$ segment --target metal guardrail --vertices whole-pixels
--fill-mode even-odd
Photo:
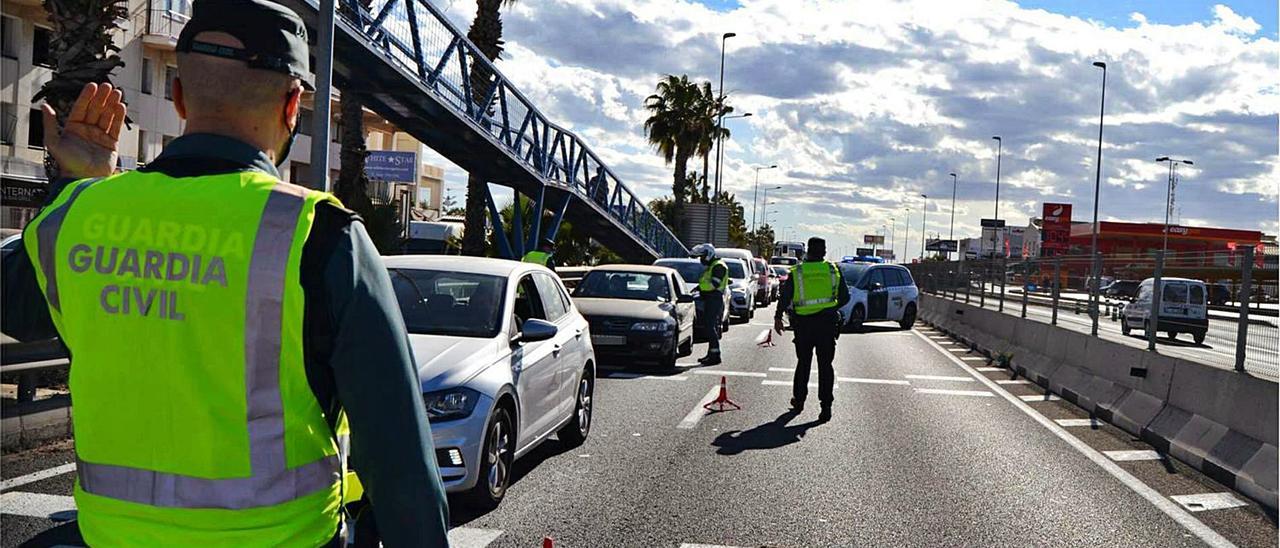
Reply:
[[[366,8],[357,0],[341,0],[340,16],[346,24],[358,31],[366,42],[407,78],[426,88],[511,157],[538,175],[542,184],[571,191],[606,217],[611,218],[649,248],[655,256],[687,256],[687,249],[579,136],[551,122],[440,12],[427,0],[376,0]]]
[[[33,342],[18,342],[4,336],[0,343],[0,374],[18,374],[17,401],[28,402],[34,398],[36,387],[36,373],[43,370],[66,368],[71,365],[65,349],[57,339]]]

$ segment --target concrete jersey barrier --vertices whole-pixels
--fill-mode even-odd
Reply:
[[[1105,420],[1275,511],[1277,507],[1277,455],[1278,415],[1277,384],[1250,375],[1162,355],[1043,323],[924,294],[920,295],[920,318],[994,357],[998,354],[1011,354],[1011,367],[1019,374],[1101,419]]]

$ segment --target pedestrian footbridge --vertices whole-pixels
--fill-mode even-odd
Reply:
[[[528,221],[528,236],[517,217],[511,237],[498,231],[498,245],[503,256],[518,257],[542,236],[553,236],[562,219],[628,260],[645,262],[659,257],[687,255],[687,249],[579,136],[551,122],[428,0],[339,0],[334,35],[333,75],[336,87],[360,93],[371,109],[472,174],[531,198],[540,212],[549,209],[555,214],[550,227],[541,227],[541,214]],[[286,0],[314,30],[319,15],[318,0]],[[498,212],[493,196],[486,194],[491,219],[497,220]]]

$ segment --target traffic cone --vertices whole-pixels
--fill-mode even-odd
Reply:
[[[542,548],[554,548],[554,540],[550,537],[544,537],[542,543]]]
[[[742,409],[739,405],[731,401],[727,394],[727,380],[725,376],[721,376],[720,391],[716,399],[704,405],[704,409],[711,411],[724,411],[726,405],[731,406],[735,409]],[[717,405],[717,409],[712,410],[710,406]]]
[[[773,330],[771,329],[765,329],[756,339],[757,346],[762,348],[773,347],[775,346],[772,336]]]

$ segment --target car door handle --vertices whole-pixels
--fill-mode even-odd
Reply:
[[[575,338],[581,338],[583,332],[581,329],[577,329],[576,331],[575,329]]]
[[[555,344],[557,345],[554,345],[552,351],[553,355],[558,356],[563,346],[559,344]]]

